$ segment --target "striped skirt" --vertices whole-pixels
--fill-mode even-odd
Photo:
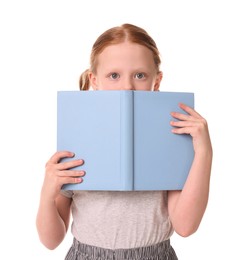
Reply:
[[[170,240],[167,240],[158,244],[150,246],[130,249],[117,249],[113,250],[109,249],[101,248],[84,244],[81,243],[74,238],[73,243],[66,256],[65,260],[124,260],[178,260],[174,250],[170,244]]]

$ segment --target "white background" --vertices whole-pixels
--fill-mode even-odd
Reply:
[[[55,251],[47,250],[39,241],[35,226],[35,221],[45,164],[56,148],[56,91],[61,90],[77,90],[79,74],[88,67],[89,58],[91,47],[97,37],[106,29],[127,22],[136,24],[146,29],[157,43],[163,60],[162,67],[164,79],[160,90],[195,92],[197,110],[208,120],[214,151],[210,199],[206,213],[199,229],[195,234],[187,238],[182,238],[177,235],[172,236],[172,243],[180,260],[233,259],[250,259],[249,246],[249,205],[250,143],[249,138],[250,126],[249,121],[250,53],[250,10],[247,0],[228,1],[218,0],[203,1],[199,0],[181,1],[130,1],[101,0],[81,1],[44,1],[0,1],[0,141],[1,185],[0,192],[1,206],[0,221],[1,255],[8,259],[63,259],[72,241],[71,232]]]

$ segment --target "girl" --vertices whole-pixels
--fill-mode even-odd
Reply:
[[[129,192],[99,191],[60,191],[63,184],[83,181],[85,171],[72,170],[70,168],[84,164],[83,160],[73,160],[66,162],[59,162],[64,157],[74,157],[73,151],[60,151],[55,153],[46,164],[46,170],[37,217],[37,229],[41,241],[48,249],[55,249],[65,237],[69,225],[71,209],[73,218],[72,227],[72,233],[74,237],[73,245],[69,250],[65,259],[166,259],[173,260],[178,259],[170,243],[170,238],[174,231],[184,237],[191,235],[198,229],[207,205],[212,159],[212,149],[206,120],[194,110],[184,104],[180,104],[180,108],[188,114],[172,112],[173,119],[178,119],[170,122],[173,134],[188,134],[192,136],[195,156],[186,182],[182,191],[133,191]],[[160,68],[161,61],[157,47],[153,39],[142,28],[129,24],[125,24],[121,26],[109,29],[100,36],[93,45],[90,62],[90,68],[83,73],[80,78],[80,90],[88,90],[91,86],[95,90],[136,90],[159,91],[162,75]]]

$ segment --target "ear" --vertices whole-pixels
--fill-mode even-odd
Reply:
[[[94,90],[97,90],[97,79],[96,75],[92,72],[89,72],[89,77],[90,85],[92,86]]]
[[[163,75],[163,74],[160,70],[160,73],[159,71],[156,77],[156,80],[154,86],[154,91],[159,91],[160,85]]]

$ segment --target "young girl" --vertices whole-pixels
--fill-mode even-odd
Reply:
[[[207,205],[212,159],[212,149],[206,120],[194,110],[184,104],[180,104],[181,109],[188,114],[172,112],[173,121],[169,122],[173,127],[172,134],[188,134],[192,136],[195,156],[186,182],[182,191],[132,191],[128,192],[102,191],[61,191],[61,185],[68,183],[74,183],[84,181],[85,172],[70,168],[84,164],[84,160],[74,160],[74,151],[57,151],[49,160],[46,165],[46,170],[37,217],[37,229],[41,241],[47,248],[52,249],[56,248],[64,238],[69,226],[71,209],[73,218],[71,230],[74,237],[73,245],[69,250],[65,259],[152,259],[178,259],[170,243],[170,238],[174,231],[184,237],[191,235],[198,229]],[[142,28],[129,24],[125,24],[121,26],[109,29],[100,36],[93,46],[91,57],[90,68],[81,75],[80,82],[80,90],[87,90],[91,87],[95,90],[137,90],[158,91],[162,77],[159,53],[155,42]],[[72,157],[72,161],[64,162],[59,162],[64,157]]]

